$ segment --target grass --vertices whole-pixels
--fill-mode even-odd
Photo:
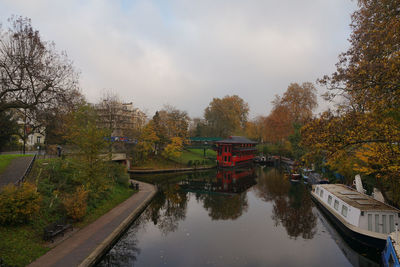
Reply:
[[[188,167],[178,162],[171,161],[166,159],[162,157],[153,157],[155,158],[150,158],[145,162],[137,166],[133,166],[134,169],[166,169],[179,168]]]
[[[135,169],[165,169],[184,168],[191,167],[194,163],[195,161],[199,161],[198,166],[215,166],[216,152],[210,149],[206,149],[206,158],[204,158],[204,153],[203,149],[184,149],[181,155],[178,159],[174,160],[169,160],[159,156],[158,157],[150,158],[145,162],[133,167]],[[189,164],[190,161],[192,164]]]
[[[11,162],[12,160],[16,158],[23,157],[31,156],[33,155],[28,155],[12,154],[8,154],[6,155],[0,155],[0,173],[2,173],[7,167]]]
[[[0,256],[6,264],[13,266],[24,266],[31,262],[35,259],[46,253],[50,248],[45,247],[41,237],[43,232],[37,233],[32,225],[25,225],[23,226],[0,226]]]
[[[127,199],[134,193],[138,191],[132,190],[120,185],[116,185],[112,190],[111,194],[109,195],[108,199],[104,199],[98,202],[96,208],[88,209],[87,213],[88,213],[85,217],[83,221],[78,223],[76,227],[82,228],[87,225],[93,222],[113,208]]]
[[[0,256],[6,265],[15,266],[24,266],[28,264],[44,254],[49,250],[42,238],[43,236],[43,228],[49,224],[49,222],[55,221],[62,216],[60,209],[52,209],[48,207],[49,201],[47,194],[41,193],[43,197],[41,210],[31,222],[25,225],[20,225],[0,226]],[[87,213],[81,222],[74,223],[74,227],[83,228],[91,223],[131,196],[135,191],[125,186],[116,183],[111,188],[107,198],[99,199],[92,205],[88,207]],[[52,192],[52,187],[47,178],[49,174],[41,171],[43,164],[48,164],[55,159],[48,159],[44,160],[38,160],[35,164],[30,176],[27,179],[31,181],[38,181],[43,191],[48,188]]]

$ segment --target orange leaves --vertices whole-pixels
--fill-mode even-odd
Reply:
[[[77,188],[75,192],[71,194],[67,194],[64,198],[63,203],[68,216],[74,220],[76,221],[80,221],[86,214],[87,206],[87,202],[89,191],[85,190],[84,186],[81,186]]]
[[[274,106],[269,116],[265,120],[265,139],[270,142],[280,142],[286,140],[288,136],[294,133],[293,125],[296,123],[302,125],[311,119],[313,110],[317,107],[316,94],[316,90],[313,84],[309,82],[306,82],[301,85],[294,83],[290,84],[282,97],[276,96],[275,100],[272,102]]]

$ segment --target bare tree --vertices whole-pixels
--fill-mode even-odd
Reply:
[[[50,105],[65,98],[70,90],[77,90],[78,86],[78,76],[73,67],[65,52],[59,53],[56,52],[54,43],[42,41],[38,31],[32,28],[30,19],[21,17],[12,16],[8,21],[11,26],[7,31],[0,28],[0,112],[13,108],[20,109],[31,109],[39,105]]]

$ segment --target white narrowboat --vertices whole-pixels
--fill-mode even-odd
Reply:
[[[337,225],[344,233],[357,242],[365,245],[383,250],[385,246],[387,235],[395,230],[395,224],[400,222],[400,210],[381,202],[341,184],[318,184],[312,186],[311,196],[317,204]]]

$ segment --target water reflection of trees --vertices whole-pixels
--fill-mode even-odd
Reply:
[[[177,230],[179,222],[185,219],[187,210],[188,194],[180,189],[179,185],[175,184],[164,184],[162,189],[157,194],[146,210],[143,216],[154,223],[160,230],[165,235],[169,233]]]
[[[256,186],[256,194],[262,199],[266,201],[274,201],[272,218],[276,227],[280,224],[285,227],[288,235],[292,238],[296,238],[300,236],[305,239],[312,239],[316,232],[316,224],[317,220],[315,215],[312,211],[312,203],[311,198],[304,184],[301,183],[292,185],[286,177],[276,169],[270,169],[265,172],[260,173],[257,185]]]
[[[208,211],[208,215],[214,220],[232,220],[236,219],[241,216],[245,212],[247,212],[248,206],[246,191],[245,193],[230,195],[208,194],[203,194],[196,196],[198,200],[202,200],[204,208]]]
[[[140,249],[138,248],[138,244],[137,233],[140,228],[139,226],[143,225],[144,218],[139,217],[127,231],[123,236],[106,255],[105,255],[100,263],[96,265],[100,267],[119,266],[133,266],[137,258],[140,253]]]
[[[248,168],[242,169],[231,169],[227,170],[223,169],[218,170],[215,177],[204,179],[186,179],[182,184],[187,191],[196,192],[196,198],[198,202],[203,202],[203,206],[208,212],[208,214],[212,220],[234,220],[241,216],[248,208],[247,195],[245,191],[256,183],[254,169]],[[200,191],[204,194],[199,194]]]

